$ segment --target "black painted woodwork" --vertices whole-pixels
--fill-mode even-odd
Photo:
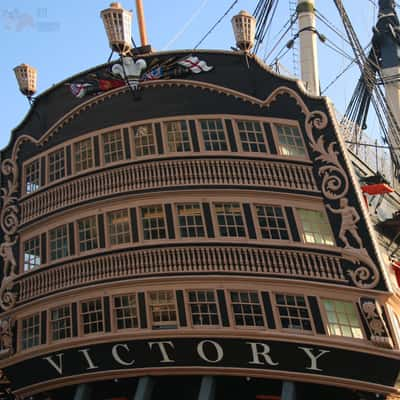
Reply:
[[[251,205],[247,203],[244,203],[243,206],[244,214],[246,222],[247,229],[249,238],[252,239],[257,239],[255,227],[251,211]]]
[[[221,318],[222,326],[226,327],[230,325],[228,316],[227,303],[225,298],[225,294],[224,290],[217,290],[217,296],[220,313]]]
[[[103,214],[99,214],[97,218],[97,223],[99,235],[99,246],[100,248],[104,248],[106,247],[105,234],[105,227],[104,216]]]
[[[228,119],[225,119],[225,123],[228,136],[229,145],[230,149],[232,152],[236,152],[238,151],[238,147],[236,141],[233,128],[232,120]]]
[[[200,151],[198,138],[198,134],[196,124],[194,120],[190,120],[189,123],[189,127],[192,145],[193,150],[194,152],[198,152]]]
[[[133,242],[138,242],[139,240],[138,224],[137,215],[137,210],[135,207],[130,209],[130,219],[131,223],[132,239]]]
[[[313,320],[316,332],[323,335],[326,334],[326,333],[319,306],[317,297],[313,296],[308,296],[308,300],[310,307],[311,313]]]
[[[144,329],[146,329],[148,326],[146,310],[146,304],[145,293],[143,292],[139,292],[138,295],[139,317],[140,315],[140,327]]]
[[[293,210],[291,207],[285,207],[285,211],[287,219],[289,224],[289,228],[292,236],[293,241],[297,242],[301,241],[299,232]]]
[[[212,218],[211,213],[210,204],[208,203],[202,203],[203,212],[205,225],[206,226],[207,236],[210,238],[214,238],[215,236]]]
[[[160,123],[156,123],[155,126],[155,133],[157,145],[158,154],[164,154],[163,139],[162,135],[161,124]]]
[[[173,217],[172,208],[171,204],[165,204],[164,207],[165,211],[167,228],[168,234],[168,238],[171,239],[175,239],[175,234],[174,221]]]
[[[270,329],[276,329],[276,325],[273,312],[272,309],[272,305],[269,293],[267,292],[261,292],[262,302],[264,307],[263,307],[266,319],[267,327]]]
[[[111,322],[110,318],[111,314],[110,307],[110,299],[108,296],[104,296],[103,299],[104,310],[103,308],[104,316],[104,324],[105,332],[111,332]]]
[[[185,307],[184,295],[182,290],[177,290],[176,293],[176,298],[178,310],[179,324],[182,328],[187,326],[187,320],[186,316]]]

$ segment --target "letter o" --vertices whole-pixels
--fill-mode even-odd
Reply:
[[[202,340],[197,346],[197,351],[200,357],[205,361],[211,363],[217,363],[221,361],[224,355],[222,347],[216,342],[215,341],[207,340]],[[207,357],[204,351],[204,346],[208,343],[209,343],[214,346],[215,349],[217,353],[217,359],[213,360]]]

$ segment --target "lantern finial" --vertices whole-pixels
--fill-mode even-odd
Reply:
[[[26,64],[22,64],[14,68],[14,70],[19,87],[20,91],[27,97],[30,102],[32,97],[36,92],[37,88],[37,70],[33,67]]]
[[[132,41],[131,37],[132,25],[132,12],[126,10],[117,2],[113,2],[108,9],[101,11],[101,15],[109,42],[110,47],[113,51],[117,51],[121,56],[129,53],[132,48]]]
[[[234,16],[231,20],[235,36],[236,42],[237,47],[242,51],[249,52],[254,45],[255,37],[256,19],[246,11],[240,11],[240,13]]]

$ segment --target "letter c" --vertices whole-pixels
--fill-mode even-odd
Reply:
[[[130,362],[124,361],[121,357],[119,353],[119,348],[121,348],[129,352],[130,350],[127,344],[117,344],[112,347],[112,355],[116,362],[121,365],[124,366],[131,366],[135,363],[135,359]]]

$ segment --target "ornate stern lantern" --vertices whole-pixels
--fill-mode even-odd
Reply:
[[[246,11],[240,11],[240,13],[234,16],[231,20],[236,41],[236,46],[241,50],[248,53],[254,45],[255,39],[256,19]]]
[[[110,48],[114,51],[118,52],[121,56],[129,53],[132,48],[132,40],[131,36],[132,26],[132,12],[123,9],[120,3],[115,2],[110,4],[110,8],[101,11],[101,15],[109,42]]]
[[[32,103],[32,99],[37,90],[37,70],[33,67],[26,64],[22,64],[14,68],[15,75],[18,82],[19,88],[22,94],[24,94],[28,99],[30,103]]]

